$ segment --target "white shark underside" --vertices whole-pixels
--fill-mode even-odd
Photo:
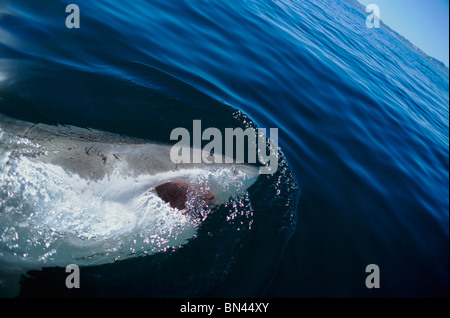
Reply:
[[[171,146],[146,142],[99,131],[68,126],[54,126],[24,122],[0,115],[0,294],[9,295],[12,291],[14,281],[28,270],[41,268],[45,266],[66,266],[70,264],[89,265],[101,264],[138,255],[150,254],[172,247],[181,246],[194,237],[199,223],[211,210],[211,206],[224,203],[231,197],[246,196],[246,191],[257,179],[259,170],[253,166],[242,164],[175,164],[170,159]],[[198,148],[191,152],[202,152]]]

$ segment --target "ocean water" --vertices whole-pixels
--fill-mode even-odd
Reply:
[[[259,178],[237,210],[223,205],[202,224],[196,237],[181,247],[99,265],[81,266],[82,289],[69,291],[64,284],[66,274],[63,267],[52,264],[52,255],[43,246],[41,266],[22,275],[19,296],[171,297],[248,296],[283,297],[424,297],[449,296],[449,70],[423,54],[382,23],[379,29],[367,29],[365,12],[354,2],[341,0],[174,1],[152,0],[120,1],[0,0],[0,114],[32,123],[90,128],[136,139],[170,143],[170,132],[177,127],[192,129],[192,120],[201,119],[204,128],[252,127],[279,128],[280,163],[277,174]],[[39,248],[38,243],[20,242],[14,213],[23,217],[23,206],[10,200],[8,186],[15,181],[2,165],[0,244],[0,257],[19,263],[26,260],[20,249]],[[80,29],[66,29],[66,5],[77,2],[80,9]],[[378,264],[380,271],[380,289],[368,289],[365,284],[368,264]],[[0,132],[0,146],[16,143]],[[53,244],[56,237],[51,235],[46,243]],[[230,215],[238,215],[238,219],[230,221]],[[3,285],[9,279],[2,275]]]

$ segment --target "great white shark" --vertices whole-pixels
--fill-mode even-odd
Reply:
[[[72,126],[37,124],[14,119],[0,114],[0,295],[17,295],[19,277],[31,269],[40,269],[46,266],[89,265],[103,264],[138,255],[150,254],[185,244],[196,235],[197,228],[213,207],[224,203],[231,198],[245,195],[247,190],[259,177],[258,167],[245,164],[174,163],[170,159],[171,145],[130,138],[106,132]],[[189,149],[193,155],[201,155],[202,149]]]

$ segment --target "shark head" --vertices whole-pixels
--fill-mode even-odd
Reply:
[[[39,269],[46,266],[66,266],[73,263],[85,266],[105,264],[137,256],[154,254],[169,248],[181,247],[196,237],[197,232],[202,223],[217,207],[247,195],[249,188],[258,180],[259,170],[256,166],[241,164],[176,164],[170,161],[170,146],[146,142],[128,142],[122,138],[100,132],[72,127],[34,125],[9,119],[0,121],[0,194],[3,199],[0,203],[0,234],[1,238],[0,277],[18,277],[30,269]]]

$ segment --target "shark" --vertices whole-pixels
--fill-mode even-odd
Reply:
[[[30,270],[39,270],[47,266],[67,267],[70,263],[85,266],[105,264],[137,256],[150,255],[172,248],[178,248],[194,239],[201,224],[215,208],[235,198],[248,195],[248,190],[259,178],[259,168],[253,165],[238,163],[192,163],[174,162],[169,158],[172,145],[133,138],[99,130],[66,125],[52,125],[22,121],[0,114],[0,294],[8,296],[18,293],[20,277]],[[222,162],[230,162],[221,154],[204,154],[202,149],[190,148],[192,155],[223,156]]]

